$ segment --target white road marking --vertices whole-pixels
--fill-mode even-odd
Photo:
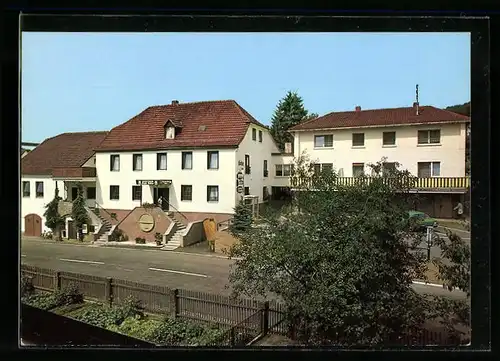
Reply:
[[[154,271],[167,272],[179,274],[195,276],[200,277],[207,278],[210,276],[206,275],[193,273],[178,271],[165,269],[153,268],[149,268],[149,270]]]
[[[443,288],[443,285],[439,284],[429,283],[417,281],[412,281],[413,284],[428,286],[438,287]]]
[[[98,264],[104,264],[104,262],[92,261],[81,260],[69,259],[58,259],[62,261],[73,262],[81,263]]]
[[[21,253],[21,257],[26,257],[26,255],[22,254]]]
[[[448,236],[444,233],[440,232],[435,232],[437,235],[445,237]],[[470,237],[462,237],[458,236],[462,239],[465,240],[470,240]]]

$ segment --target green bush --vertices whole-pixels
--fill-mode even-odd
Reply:
[[[26,297],[31,295],[34,294],[35,290],[31,278],[23,275],[21,278],[20,293],[21,297]]]
[[[120,333],[147,341],[151,340],[155,331],[160,325],[162,321],[152,319],[140,320],[136,318],[126,318],[119,326],[115,325],[110,325],[106,328],[111,331]]]
[[[56,304],[59,306],[83,303],[84,299],[83,295],[78,288],[76,284],[70,282],[70,284],[55,292],[53,296]]]
[[[33,294],[33,295],[22,298],[22,303],[44,310],[49,310],[54,308],[58,306],[58,305],[53,294]]]
[[[136,244],[145,244],[146,242],[145,238],[137,237],[135,239]]]
[[[204,331],[203,327],[183,320],[167,318],[152,332],[152,337],[150,341],[156,344],[163,345],[187,345],[196,343],[196,339],[202,335]]]
[[[127,242],[129,239],[127,235],[120,229],[119,228],[115,228],[108,238],[110,242]]]
[[[80,312],[76,313],[73,317],[79,320],[99,327],[106,328],[113,326],[119,326],[128,318],[142,319],[144,316],[143,309],[140,304],[140,302],[131,297],[129,297],[120,305],[113,307],[109,307],[97,304],[87,307]]]

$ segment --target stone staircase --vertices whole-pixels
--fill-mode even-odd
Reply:
[[[108,233],[111,229],[112,227],[111,223],[100,215],[99,213],[94,210],[96,209],[92,209],[93,213],[98,217],[101,222],[101,226],[99,230],[94,236],[95,243],[96,242],[107,242],[108,240]]]
[[[181,242],[186,230],[186,226],[180,221],[176,219],[174,215],[171,213],[167,213],[167,215],[170,220],[176,224],[177,228],[177,229],[170,239],[167,242],[163,248],[165,250],[174,250],[180,247],[181,246]]]

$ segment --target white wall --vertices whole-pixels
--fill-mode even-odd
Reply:
[[[374,163],[381,160],[384,156],[388,158],[387,162],[401,162],[401,168],[409,170],[413,175],[417,175],[418,162],[441,161],[441,177],[465,177],[465,135],[466,129],[465,124],[442,124],[426,126],[420,125],[410,126],[350,129],[300,132],[295,132],[295,157],[305,150],[312,160],[321,163],[333,163],[336,170],[343,168],[344,177],[352,177],[352,163],[359,163]],[[441,129],[441,145],[417,145],[417,131],[427,129]],[[333,148],[314,148],[314,136],[323,134],[333,134]],[[396,146],[382,146],[382,133],[388,131],[396,131]],[[352,133],[360,133],[365,132],[365,146],[361,148],[352,148]]]
[[[21,232],[24,232],[24,217],[29,214],[33,213],[39,215],[42,219],[42,231],[50,231],[50,229],[45,226],[45,218],[43,215],[45,211],[45,206],[54,198],[56,183],[51,177],[42,175],[38,176],[22,176],[21,179],[20,191],[21,203]],[[37,198],[35,188],[36,182],[40,182],[40,181],[44,183],[44,193],[43,198]],[[22,187],[23,181],[30,181],[30,197],[23,197],[23,189]],[[57,184],[60,196],[62,196],[64,186],[62,181],[58,181]]]
[[[236,174],[235,149],[219,149],[219,170],[207,170],[207,149],[202,150],[182,150],[193,152],[193,170],[181,170],[181,150],[130,152],[99,152],[96,156],[97,179],[96,190],[96,200],[103,208],[129,210],[140,206],[140,201],[132,201],[132,186],[136,184],[136,180],[173,180],[170,189],[170,204],[181,212],[232,213],[234,205],[234,197],[236,186]],[[207,202],[207,185],[219,185],[219,202]],[[181,201],[181,185],[193,185],[192,201]],[[132,167],[132,154],[143,154],[143,171],[134,171]],[[142,202],[153,203],[153,186],[142,186]],[[167,152],[167,170],[157,170],[157,156],[159,152]],[[116,172],[110,171],[110,154],[120,154],[120,171]],[[110,200],[110,185],[120,185],[120,200]]]
[[[251,171],[249,175],[245,174],[244,182],[246,187],[250,187],[250,195],[255,195],[259,197],[259,203],[263,202],[263,187],[267,185],[269,194],[272,192],[271,186],[273,185],[273,162],[271,154],[279,151],[270,134],[267,129],[251,123],[245,135],[236,152],[236,159],[235,166],[240,161],[245,163],[245,154],[250,155],[250,161]],[[264,160],[267,160],[268,177],[264,177]],[[259,130],[263,131],[263,141],[259,143]],[[252,129],[256,129],[256,140],[252,140]],[[235,192],[236,201],[240,200],[240,196]],[[237,167],[244,173],[244,167]],[[236,178],[236,173],[231,177]],[[232,188],[236,191],[236,187]]]
[[[83,167],[96,167],[96,156],[95,154],[87,160],[82,166]]]

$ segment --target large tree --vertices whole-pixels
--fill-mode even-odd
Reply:
[[[57,242],[61,240],[61,229],[65,224],[65,218],[59,214],[58,208],[59,204],[62,199],[59,195],[59,190],[56,184],[54,197],[52,201],[48,203],[45,207],[46,209],[44,213],[44,216],[46,219],[45,225],[52,230],[54,238]]]
[[[421,237],[412,231],[407,221],[411,195],[407,186],[412,176],[406,171],[397,170],[383,173],[382,161],[372,166],[374,170],[372,179],[360,178],[355,186],[339,186],[335,170],[314,175],[312,163],[303,155],[295,160],[293,178],[299,189],[291,206],[275,213],[265,214],[265,226],[253,227],[239,236],[240,241],[232,247],[229,253],[231,257],[238,257],[230,274],[230,280],[235,295],[276,295],[286,306],[287,317],[297,326],[298,333],[304,342],[352,345],[361,344],[379,344],[405,333],[410,327],[418,328],[424,323],[426,302],[411,287],[413,279],[422,277],[425,270],[425,256],[416,249]]]
[[[304,120],[308,118],[308,113],[303,104],[303,99],[299,96],[297,92],[288,91],[284,98],[280,100],[274,112],[271,122],[271,133],[281,151],[284,151],[284,144],[288,142],[293,142],[293,138],[291,134],[288,133],[288,129]]]
[[[73,200],[72,213],[72,217],[78,233],[78,239],[82,242],[84,237],[83,232],[83,225],[88,223],[89,219],[87,211],[85,207],[86,203],[85,204],[85,199],[83,195],[83,187],[80,182],[77,185],[77,197]]]

